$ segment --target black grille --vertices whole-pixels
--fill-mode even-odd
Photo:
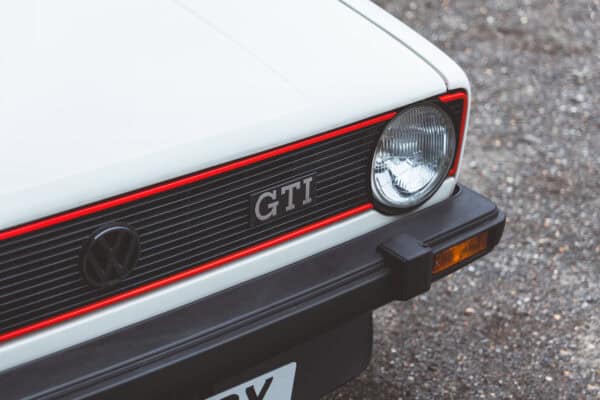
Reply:
[[[370,201],[369,178],[370,158],[378,136],[385,122],[373,126],[173,190],[84,217],[0,242],[0,333],[8,332],[191,268],[366,203]],[[141,250],[138,266],[120,285],[111,289],[94,288],[85,283],[80,273],[79,260],[82,247],[89,236],[100,226],[109,222],[127,223],[139,233]],[[309,206],[268,223],[251,226],[249,216],[250,195],[305,174],[315,175],[316,201]]]

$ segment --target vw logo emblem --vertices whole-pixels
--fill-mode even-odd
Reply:
[[[139,252],[139,239],[135,230],[127,225],[119,224],[112,224],[100,228],[88,239],[83,248],[80,259],[80,266],[85,281],[94,287],[101,288],[111,287],[116,285],[123,281],[131,272],[137,264]]]

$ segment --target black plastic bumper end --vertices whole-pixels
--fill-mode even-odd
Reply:
[[[434,260],[434,255],[431,248],[424,245],[414,237],[406,233],[402,233],[387,241],[379,246],[384,256],[384,264],[393,271],[392,278],[397,288],[397,300],[407,300],[416,296],[429,290],[432,280],[432,268]]]

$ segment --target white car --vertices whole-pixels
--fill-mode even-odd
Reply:
[[[4,399],[124,398],[254,399],[315,399],[360,373],[369,362],[372,338],[371,311],[393,300],[407,300],[428,290],[432,283],[488,252],[500,241],[506,217],[491,201],[457,184],[468,124],[469,82],[461,68],[429,42],[368,0],[241,1],[161,0],[44,1],[22,0],[0,2],[0,398]]]

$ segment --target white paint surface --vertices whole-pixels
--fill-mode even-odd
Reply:
[[[262,151],[446,92],[446,83],[453,87],[464,83],[448,61],[416,34],[363,0],[350,1],[361,13],[334,0],[236,2],[234,10],[229,2],[146,0],[58,0],[51,2],[23,0],[0,3],[0,228],[3,229]],[[1,371],[157,315],[284,266],[368,232],[395,220],[371,211],[201,275],[0,346]],[[450,177],[425,207],[450,196],[456,181]],[[415,53],[415,46],[424,46],[425,58]],[[384,23],[390,34],[373,23]]]
[[[0,197],[0,230],[249,155],[366,118],[445,91],[445,84],[437,73],[413,53],[352,10],[333,0],[237,2],[233,11],[230,2],[147,0],[58,0],[50,2],[23,0],[0,2]]]

